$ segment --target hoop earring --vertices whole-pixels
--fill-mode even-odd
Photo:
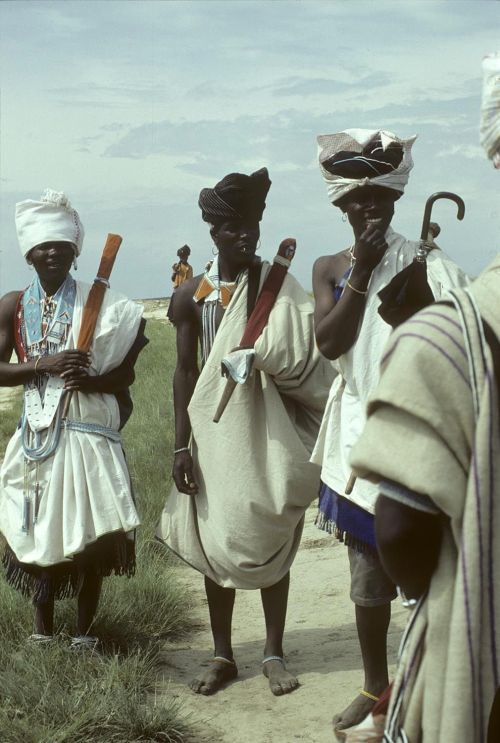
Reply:
[[[218,252],[218,248],[214,245],[212,247],[212,254],[215,256],[217,256],[219,251]]]
[[[260,249],[261,245],[261,241],[260,237],[259,237],[256,249],[257,252]]]
[[[347,221],[347,214],[345,211],[342,216],[342,221],[345,222]]]

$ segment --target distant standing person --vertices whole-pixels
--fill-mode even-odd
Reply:
[[[173,311],[173,302],[176,289],[186,281],[193,277],[193,268],[188,262],[191,251],[190,247],[186,244],[177,251],[177,255],[179,259],[172,267],[172,274],[171,279],[173,286],[173,292],[169,304],[167,313],[167,317],[172,323]]]

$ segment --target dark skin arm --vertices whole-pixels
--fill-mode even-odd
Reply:
[[[382,564],[386,572],[396,585],[400,586],[408,598],[420,598],[428,588],[438,560],[442,542],[442,516],[423,512],[400,503],[380,494],[377,500],[375,514],[375,528],[377,545]]]
[[[16,291],[5,295],[0,301],[0,386],[11,387],[22,385],[34,379],[38,372],[52,375],[63,376],[65,372],[78,373],[84,372],[90,364],[90,356],[84,352],[73,350],[64,351],[54,355],[40,358],[35,369],[36,360],[32,360],[25,363],[10,363],[11,356],[14,349],[14,317],[20,292]]]
[[[334,289],[350,266],[350,258],[349,251],[344,251],[333,256],[320,257],[315,263],[313,269],[313,289],[315,300],[315,335],[319,350],[328,359],[335,360],[345,353],[354,345],[365,307],[365,296],[346,286],[338,302],[334,299]],[[355,263],[348,282],[360,292],[366,292],[373,271],[388,248],[383,233],[370,224],[357,239],[354,248]]]
[[[134,367],[140,352],[144,346],[143,333],[145,326],[145,320],[141,320],[141,324],[135,340],[122,363],[117,367],[102,375],[89,375],[86,369],[80,368],[69,370],[62,373],[61,377],[65,379],[65,390],[78,391],[85,393],[108,393],[112,394],[129,388],[135,382],[135,374]]]
[[[198,357],[199,310],[193,300],[193,295],[201,277],[195,277],[179,287],[176,293],[173,321],[176,328],[177,360],[173,382],[175,422],[175,450],[188,446],[191,433],[191,426],[188,414],[188,407],[199,376]],[[198,486],[194,479],[192,458],[189,451],[183,451],[174,455],[172,474],[176,486],[179,492],[194,495],[198,492]]]
[[[17,386],[33,380],[37,374],[43,373],[62,377],[65,381],[65,389],[73,391],[112,393],[128,388],[135,380],[134,365],[143,344],[141,339],[144,322],[133,345],[121,365],[104,375],[94,376],[89,375],[87,370],[90,364],[91,356],[84,351],[69,350],[50,356],[41,357],[37,364],[35,373],[35,359],[25,363],[9,363],[14,347],[14,317],[20,292],[11,292],[0,299],[0,386]]]

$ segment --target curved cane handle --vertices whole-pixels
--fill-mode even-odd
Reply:
[[[434,202],[440,199],[446,199],[454,201],[457,205],[458,208],[457,213],[457,219],[462,220],[465,213],[465,204],[461,197],[451,192],[441,191],[442,192],[437,192],[431,195],[427,200],[424,212],[421,235],[421,240],[425,241],[427,238],[431,217],[432,209]]]

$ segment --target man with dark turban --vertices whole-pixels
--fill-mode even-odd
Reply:
[[[212,420],[226,382],[221,376],[221,360],[240,343],[248,317],[270,266],[255,257],[261,220],[270,183],[266,168],[249,175],[229,174],[212,189],[203,189],[199,201],[203,219],[211,225],[210,233],[219,255],[204,274],[184,283],[177,291],[173,318],[177,331],[177,364],[174,377],[175,422],[174,485],[161,518],[157,535],[176,553],[204,575],[214,643],[214,656],[207,671],[190,683],[195,693],[210,694],[238,675],[231,642],[231,622],[236,589],[260,589],[266,626],[263,669],[273,695],[285,694],[298,687],[298,680],[286,670],[282,648],[289,584],[289,571],[300,541],[305,510],[314,499],[320,472],[309,460],[332,379],[332,366],[319,355],[314,342],[312,301],[288,272],[263,331],[255,344],[253,366],[244,385],[239,383],[219,423]],[[202,369],[198,370],[198,345],[200,338]]]
[[[402,196],[413,164],[411,150],[415,137],[404,140],[385,130],[352,129],[318,137],[320,170],[327,186],[329,200],[342,211],[353,230],[352,246],[336,254],[320,257],[313,267],[313,286],[315,298],[315,334],[320,351],[328,358],[336,361],[340,372],[333,385],[312,460],[322,466],[318,522],[320,527],[334,534],[347,544],[351,575],[351,599],[355,605],[356,622],[364,668],[364,683],[361,691],[350,705],[333,719],[337,738],[344,739],[343,731],[364,718],[388,684],[386,641],[391,612],[391,602],[396,596],[395,586],[384,572],[377,554],[374,527],[374,506],[378,493],[375,486],[363,480],[352,481],[348,456],[363,428],[367,400],[377,384],[383,350],[392,329],[380,316],[378,294],[399,272],[413,261],[418,245],[397,234],[390,226],[397,200]],[[466,275],[435,246],[427,256],[428,282],[435,298],[440,298],[447,289],[467,283]]]

